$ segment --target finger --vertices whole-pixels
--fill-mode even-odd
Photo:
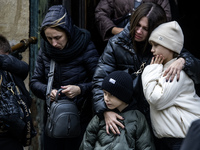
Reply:
[[[66,94],[67,92],[69,94],[70,89],[69,91],[69,89],[65,89],[61,91],[63,92],[62,93]]]
[[[155,58],[153,56],[150,64],[154,64],[154,60]]]
[[[109,126],[110,125],[106,124],[106,131],[108,135],[110,134],[109,130]]]
[[[156,55],[155,59],[154,60],[154,64],[157,63],[157,58],[158,60],[159,55]]]
[[[122,128],[124,128],[124,125],[120,122],[119,121],[115,121],[115,125],[116,124]],[[116,117],[121,120],[123,120],[125,119],[121,116],[117,114]]]
[[[173,72],[171,71],[169,71],[166,76],[168,76],[166,78],[166,82],[168,82]]]
[[[176,73],[175,69],[171,75],[170,80],[170,82],[172,82],[176,74]]]
[[[178,70],[177,73],[177,81],[179,81],[180,77],[180,70]]]
[[[161,55],[159,55],[157,61],[158,64],[162,64],[163,58],[163,56]]]
[[[124,129],[125,127],[121,122],[118,121],[114,123]]]
[[[161,55],[159,64],[162,64],[164,60],[164,57]]]
[[[65,89],[69,86],[61,86],[62,89]]]
[[[168,69],[170,68],[166,69],[163,75],[163,77],[167,75],[169,73],[170,69]]]
[[[117,119],[124,120],[124,118],[118,114],[116,114]]]
[[[113,133],[114,134],[120,134],[118,127],[114,124],[113,125],[109,125],[110,129]]]
[[[161,64],[163,64],[164,58],[163,58],[160,63]]]

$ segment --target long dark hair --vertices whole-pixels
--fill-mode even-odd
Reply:
[[[148,44],[148,40],[151,33],[156,27],[163,23],[167,21],[167,18],[164,10],[160,5],[153,3],[142,3],[131,16],[130,21],[130,35],[132,42],[133,40],[133,45],[136,53],[140,51],[138,51],[137,47],[137,43],[134,39],[135,33],[135,29],[138,25],[140,20],[144,17],[147,17],[148,19],[148,33],[147,37],[144,42],[144,46],[142,51],[139,52],[143,53],[144,53],[147,48]]]

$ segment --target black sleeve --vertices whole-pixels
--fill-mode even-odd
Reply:
[[[189,77],[193,80],[195,84],[200,84],[200,69],[198,69],[200,65],[200,60],[193,56],[188,50],[184,49],[182,49],[180,56],[181,57],[183,57],[184,58],[186,62],[185,65],[184,70]]]
[[[195,150],[199,150],[200,146],[200,133],[199,135],[200,131],[200,120],[198,120],[194,121],[191,125],[191,127],[190,127],[185,139],[184,140],[183,142],[180,150],[190,150],[188,149]]]
[[[22,61],[11,55],[0,55],[0,69],[7,71],[19,77],[23,80],[28,76],[29,69],[29,65],[26,62]]]

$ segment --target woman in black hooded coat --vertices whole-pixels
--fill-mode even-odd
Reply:
[[[71,18],[64,7],[60,5],[50,7],[42,23],[41,30],[41,35],[43,39],[41,42],[41,48],[38,54],[37,62],[34,73],[30,83],[30,88],[35,95],[39,98],[45,100],[46,96],[46,92],[48,80],[48,75],[50,68],[50,60],[52,59],[57,63],[55,64],[54,79],[52,89],[50,96],[52,101],[55,99],[55,95],[58,89],[63,88],[62,96],[72,99],[76,104],[81,114],[80,113],[82,133],[79,138],[57,139],[53,139],[44,134],[44,149],[53,150],[57,149],[62,150],[67,150],[71,149],[76,150],[79,146],[84,132],[86,127],[92,116],[91,95],[91,91],[92,85],[91,81],[98,61],[98,53],[90,37],[90,33],[86,30],[79,28],[73,24]]]

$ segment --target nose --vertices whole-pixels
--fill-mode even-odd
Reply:
[[[151,51],[152,53],[155,52],[154,48],[152,46]]]
[[[136,29],[137,33],[140,33],[141,35],[142,31],[142,27],[138,27],[137,31]]]
[[[57,44],[57,42],[54,38],[52,41],[52,46],[54,46],[54,48]]]

